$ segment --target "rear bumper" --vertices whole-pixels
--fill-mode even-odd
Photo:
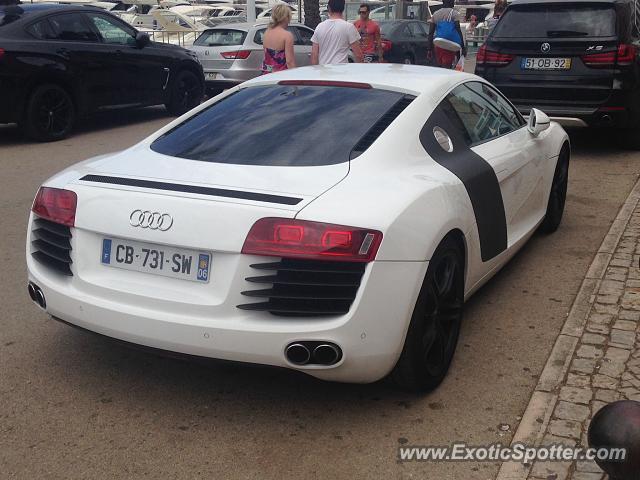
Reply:
[[[320,318],[277,317],[265,312],[244,311],[236,308],[237,296],[244,285],[233,285],[233,292],[228,292],[220,307],[203,308],[199,305],[175,302],[171,305],[149,296],[129,294],[125,295],[88,283],[77,277],[63,277],[42,266],[27,254],[28,279],[39,287],[45,296],[47,313],[66,322],[90,331],[130,343],[183,354],[292,368],[325,380],[361,383],[373,382],[387,375],[394,366],[401,352],[407,328],[427,266],[427,262],[374,262],[368,265],[356,298],[348,314],[336,317]],[[343,357],[337,364],[330,366],[297,366],[288,362],[284,355],[285,347],[294,341],[331,341],[342,349]]]

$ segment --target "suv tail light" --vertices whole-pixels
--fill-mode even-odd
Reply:
[[[251,50],[237,50],[239,51],[222,52],[221,55],[226,59],[241,59],[243,60],[248,58],[251,53]]]
[[[482,45],[477,52],[477,56],[476,60],[477,64],[480,64],[488,66],[506,66],[514,59],[514,55],[500,53],[487,49],[486,45]]]
[[[374,230],[302,220],[269,217],[258,220],[252,227],[246,239],[242,249],[242,254],[249,254],[295,258],[360,262],[369,262],[374,260],[382,239],[382,233]]]
[[[390,40],[382,39],[381,42],[383,52],[387,52],[390,51],[393,45],[391,41]]]
[[[33,203],[32,210],[38,217],[71,227],[74,227],[77,204],[77,196],[75,192],[61,189],[46,187],[41,187],[38,192]]]
[[[1,48],[0,49],[0,59],[2,59],[5,53],[5,50]]]
[[[637,51],[635,46],[626,44],[620,44],[616,50],[602,53],[594,53],[581,56],[581,58],[584,64],[589,67],[611,67],[615,65],[624,66],[630,66],[635,60]]]

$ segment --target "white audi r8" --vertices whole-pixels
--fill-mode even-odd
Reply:
[[[326,380],[370,383],[390,374],[401,387],[429,391],[442,381],[451,362],[460,328],[464,300],[501,268],[537,229],[548,232],[558,229],[566,196],[570,146],[566,132],[540,111],[532,110],[528,123],[503,95],[483,79],[469,74],[420,66],[351,64],[300,68],[259,77],[217,96],[125,151],[91,159],[66,169],[45,182],[34,199],[27,237],[28,289],[32,299],[56,319],[110,337],[167,351],[292,368]]]

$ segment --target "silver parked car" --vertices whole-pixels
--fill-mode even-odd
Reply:
[[[193,45],[188,48],[196,53],[203,67],[207,89],[210,94],[218,93],[225,89],[260,75],[263,58],[263,51],[262,40],[268,24],[264,21],[256,23],[239,23],[225,24],[205,30],[195,41]],[[288,28],[294,35],[294,49],[297,66],[305,66],[310,64],[313,30],[301,24],[291,23]]]

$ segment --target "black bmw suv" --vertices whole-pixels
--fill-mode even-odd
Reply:
[[[633,147],[640,148],[640,70],[638,33],[633,24],[633,4],[628,0],[514,0],[489,35],[486,42],[478,51],[476,73],[494,84],[525,114],[533,107],[537,107],[564,125],[575,126],[616,127]]]
[[[43,141],[59,140],[68,135],[79,118],[100,110],[163,104],[171,114],[179,115],[198,105],[203,100],[204,80],[202,68],[195,54],[177,46],[152,42],[147,35],[138,31],[112,14],[98,8],[81,6],[67,6],[41,3],[0,7],[0,123],[19,123],[30,137]]]

